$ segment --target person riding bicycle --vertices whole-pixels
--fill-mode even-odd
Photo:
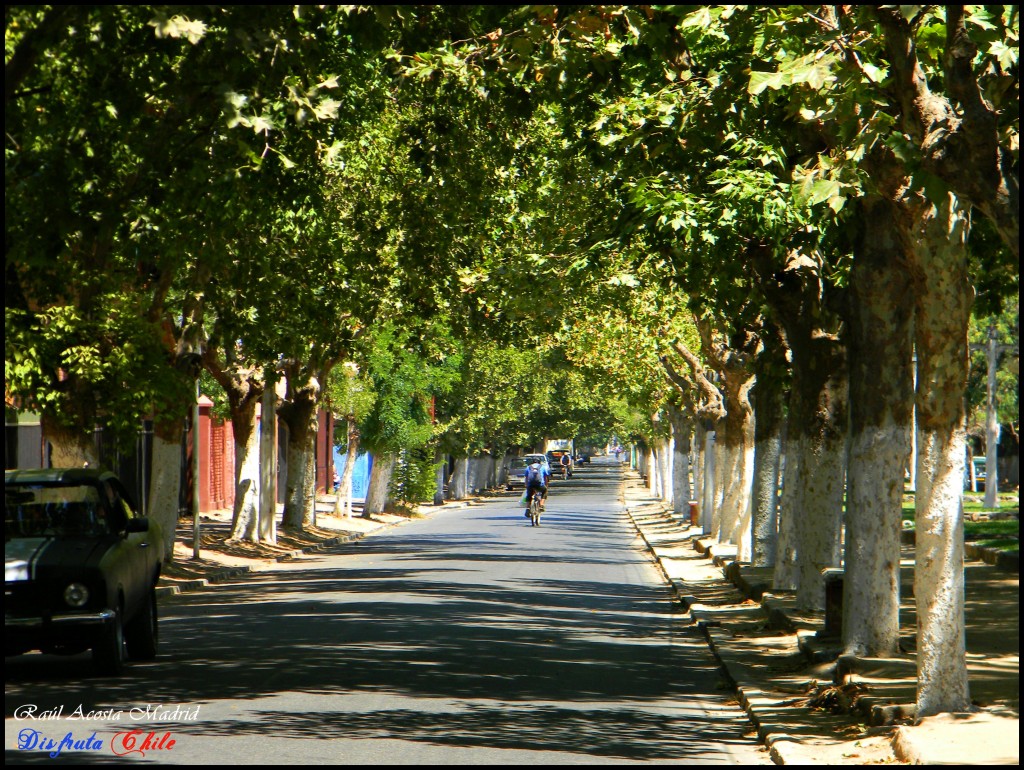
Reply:
[[[570,454],[567,452],[561,455],[560,462],[563,478],[569,478],[572,474],[572,463]]]
[[[530,514],[529,503],[535,491],[541,491],[541,507],[543,507],[546,501],[548,493],[548,483],[550,476],[550,472],[549,468],[536,461],[526,467],[524,474],[524,479],[526,490],[526,495],[527,507],[525,511],[525,517],[529,518]]]

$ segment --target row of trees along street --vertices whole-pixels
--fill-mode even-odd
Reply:
[[[678,505],[690,498],[684,459],[693,441],[696,485],[716,538],[737,543],[741,559],[774,566],[776,589],[795,591],[803,607],[822,606],[822,568],[844,565],[844,647],[861,656],[897,655],[901,494],[915,428],[919,716],[970,708],[964,648],[962,500],[970,317],[997,318],[1016,344],[1019,270],[1017,8],[1010,6],[572,6],[241,7],[237,6],[9,6],[6,11],[6,254],[5,371],[7,402],[39,412],[57,466],[92,461],[95,425],[129,441],[144,416],[156,419],[157,447],[148,509],[174,537],[181,432],[200,376],[232,417],[237,455],[234,538],[260,540],[271,505],[256,443],[256,403],[289,426],[285,528],[310,526],[316,499],[311,465],[316,409],[325,405],[349,423],[348,435],[378,457],[366,511],[380,510],[387,495],[413,503],[433,496],[439,457],[499,456],[548,436],[630,436],[666,456],[666,437],[675,437]]]

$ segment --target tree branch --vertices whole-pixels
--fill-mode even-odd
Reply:
[[[17,46],[12,56],[5,66],[5,108],[15,95],[21,82],[29,75],[37,59],[58,37],[58,32],[67,29],[66,17],[77,6],[67,5],[57,5],[50,8],[38,26],[26,33]]]

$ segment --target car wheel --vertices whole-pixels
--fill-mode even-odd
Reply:
[[[96,669],[100,674],[115,676],[123,673],[126,657],[125,644],[122,621],[122,613],[119,609],[111,626],[103,631],[93,646],[92,656]]]
[[[155,589],[151,589],[142,609],[125,627],[124,634],[129,657],[138,660],[152,660],[156,657],[158,637],[156,598]]]

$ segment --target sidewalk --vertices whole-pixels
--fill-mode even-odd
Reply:
[[[837,643],[823,643],[816,633],[825,629],[824,613],[797,612],[792,596],[771,591],[771,571],[735,562],[735,547],[702,539],[700,529],[678,521],[664,502],[654,498],[634,471],[625,471],[623,498],[627,511],[693,622],[699,626],[735,687],[737,696],[777,764],[1019,764],[1019,574],[972,560],[966,563],[968,666],[972,699],[980,707],[977,713],[936,716],[913,724],[917,666],[912,652],[896,659],[839,658]],[[911,591],[914,553],[912,544],[903,547],[901,633],[905,649],[914,650],[916,619]]]
[[[200,589],[210,584],[227,580],[252,572],[272,569],[276,563],[294,560],[340,544],[358,540],[371,533],[410,521],[410,516],[390,514],[376,514],[371,518],[362,517],[362,503],[354,503],[351,517],[334,516],[334,495],[319,494],[316,503],[317,526],[300,533],[279,531],[276,544],[225,543],[230,531],[232,511],[227,509],[201,513],[200,522],[201,557],[197,560],[192,558],[193,524],[190,519],[179,522],[175,539],[174,560],[166,566],[157,586],[157,597]],[[418,507],[415,516],[422,517],[447,508],[459,508],[475,504],[475,499],[448,502],[441,506],[423,505]],[[279,505],[279,517],[283,507]]]

